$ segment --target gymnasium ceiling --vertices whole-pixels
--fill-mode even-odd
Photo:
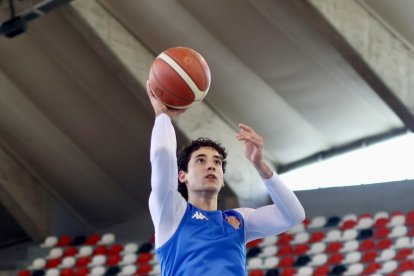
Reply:
[[[132,43],[139,42],[154,57],[165,49],[176,46],[187,46],[198,50],[208,61],[212,74],[212,86],[204,103],[227,128],[235,132],[239,121],[250,125],[265,138],[266,159],[281,170],[292,167],[313,156],[334,154],[367,138],[385,135],[408,128],[395,107],[385,100],[353,67],[355,60],[348,60],[332,43],[332,37],[318,29],[306,15],[308,7],[299,1],[269,0],[252,1],[226,0],[193,1],[189,0],[164,1],[158,0],[101,0],[96,2],[129,32]],[[0,138],[2,146],[56,198],[70,208],[71,212],[95,228],[100,228],[130,220],[147,211],[150,175],[149,154],[150,133],[154,117],[141,82],[115,58],[110,47],[96,43],[92,28],[82,20],[76,20],[72,4],[83,0],[76,0],[30,22],[26,33],[11,39],[0,36]],[[410,22],[414,3],[409,1],[394,1],[392,6],[386,1],[365,0],[360,2],[380,16],[409,43],[413,46],[414,36]],[[6,205],[0,213],[0,219],[10,225],[19,224],[19,218],[11,216]],[[221,131],[210,117],[199,116],[209,122],[211,132]],[[13,230],[8,229],[0,236],[4,241],[13,238]],[[0,1],[3,22],[7,15],[7,1]],[[186,140],[186,131],[177,127],[180,144]],[[40,4],[44,1],[16,1],[28,5]],[[125,51],[125,55],[133,57],[134,53]],[[141,71],[146,72],[149,68],[144,66]],[[233,140],[222,143],[234,144]],[[254,198],[248,203],[255,205]]]

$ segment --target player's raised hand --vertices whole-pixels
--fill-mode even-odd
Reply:
[[[264,178],[270,178],[274,172],[266,165],[264,158],[264,141],[263,137],[257,134],[252,128],[248,126],[243,124],[239,124],[239,128],[240,128],[239,132],[236,136],[236,138],[244,143],[245,151],[245,155],[247,159],[251,161],[263,179]]]
[[[157,116],[162,113],[166,114],[171,118],[183,113],[187,110],[185,109],[173,109],[168,107],[158,100],[154,95],[149,85],[149,81],[147,81],[147,83],[146,87],[148,96],[155,112],[156,116]]]

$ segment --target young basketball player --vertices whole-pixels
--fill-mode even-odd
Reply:
[[[180,152],[177,165],[175,132],[171,121],[172,117],[179,115],[185,111],[170,109],[155,98],[147,85],[148,95],[156,115],[155,122],[152,133],[150,154],[152,169],[152,189],[149,200],[150,213],[154,224],[156,253],[161,266],[161,274],[174,276],[185,275],[209,275],[238,276],[247,274],[245,244],[249,241],[267,236],[281,233],[303,221],[305,217],[303,208],[296,196],[281,182],[276,173],[269,168],[264,161],[263,152],[263,139],[248,126],[242,125],[236,139],[244,143],[245,154],[262,178],[274,204],[255,209],[245,208],[223,211],[217,210],[217,197],[225,182],[223,176],[226,164],[226,151],[221,145],[208,139],[197,139]],[[178,185],[188,194],[183,196],[177,190]]]

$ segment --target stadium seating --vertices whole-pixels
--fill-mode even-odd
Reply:
[[[374,214],[349,214],[342,216],[337,216],[308,218],[300,225],[282,234],[252,241],[246,244],[248,276],[293,275],[303,276],[324,275],[414,275],[414,211],[408,212],[378,212]],[[94,276],[109,275],[144,275],[155,276],[160,274],[160,267],[154,253],[153,239],[141,244],[131,241],[125,244],[116,242],[116,237],[111,233],[101,235],[93,233],[88,235],[75,237],[65,236],[58,237],[54,236],[47,237],[40,247],[49,250],[45,256],[34,259],[19,271],[19,276],[56,276],[61,275],[65,276],[90,275]]]

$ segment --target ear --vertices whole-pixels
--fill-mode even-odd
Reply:
[[[178,174],[178,179],[180,182],[185,183],[186,181],[186,174],[188,173],[184,172],[186,171],[180,170]]]

